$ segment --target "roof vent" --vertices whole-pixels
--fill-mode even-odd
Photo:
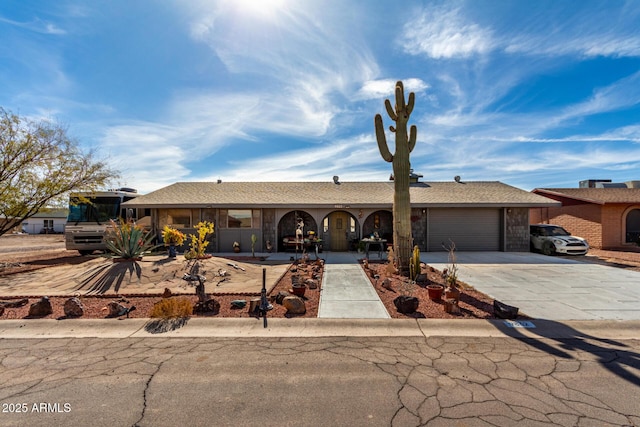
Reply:
[[[334,184],[340,184],[339,180],[339,176],[335,175],[337,176],[333,176],[333,180]]]
[[[132,188],[126,187],[121,187],[114,190],[116,191],[120,191],[124,192],[137,193],[137,190]]]

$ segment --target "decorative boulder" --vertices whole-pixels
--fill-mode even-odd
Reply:
[[[127,314],[128,310],[127,307],[117,302],[113,301],[107,305],[108,315],[108,317],[117,317],[122,315]]]
[[[417,309],[419,304],[419,300],[415,297],[409,296],[399,296],[392,301],[396,307],[397,311],[403,314],[410,314],[414,313]]]
[[[52,307],[48,297],[44,296],[38,301],[30,305],[28,317],[43,317],[49,315],[53,313]]]
[[[284,298],[285,298],[292,295],[291,294],[287,292],[281,291],[275,296],[275,300],[277,304],[281,304],[282,306],[283,302]]]
[[[165,288],[163,294],[162,293],[162,298],[170,298],[172,295],[172,293],[170,289],[169,288]]]
[[[214,299],[209,299],[209,300],[197,302],[194,306],[192,310],[196,313],[209,313],[218,314],[220,310],[220,303]]]
[[[231,304],[231,308],[236,309],[241,309],[245,307],[247,303],[247,301],[245,300],[234,300],[229,304]]]
[[[517,307],[508,305],[497,300],[494,300],[493,305],[494,310],[494,314],[497,318],[506,319],[516,319],[518,315],[519,308]]]
[[[79,298],[74,297],[67,300],[64,304],[64,310],[65,316],[70,317],[81,317],[84,313],[84,307],[82,303]]]
[[[318,284],[316,280],[311,279],[307,279],[306,281],[305,279],[305,283],[309,289],[316,289],[318,288]]]
[[[304,300],[296,296],[289,296],[283,299],[283,305],[287,310],[287,314],[302,314],[306,313],[306,308]]]

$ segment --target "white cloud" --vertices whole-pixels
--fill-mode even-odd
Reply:
[[[459,9],[449,9],[441,7],[426,8],[420,15],[405,25],[400,40],[405,52],[413,55],[424,54],[434,59],[451,58],[467,58],[479,54],[484,54],[492,50],[495,44],[493,33],[491,29],[483,27],[475,23],[467,21]]]
[[[0,15],[0,22],[1,22],[33,32],[44,34],[59,35],[64,35],[68,33],[65,30],[50,22],[44,21],[38,18],[36,18],[29,22],[20,22],[4,18]]]
[[[236,93],[244,92],[260,98],[252,127],[256,130],[263,129],[267,131],[322,136],[328,131],[330,124],[341,108],[337,106],[343,97],[351,96],[354,86],[359,88],[363,82],[378,74],[377,66],[365,41],[348,32],[348,28],[342,28],[337,21],[328,16],[321,20],[310,10],[297,3],[280,4],[278,10],[266,15],[250,13],[234,2],[221,2],[214,8],[209,5],[192,5],[190,34],[196,40],[208,45],[232,75],[260,75],[260,87],[253,86],[249,82],[246,88],[237,88]],[[344,43],[345,38],[349,38],[349,43]]]
[[[119,171],[126,180],[123,184],[134,186],[142,193],[152,191],[188,176],[190,171],[185,165],[189,155],[179,144],[181,135],[180,129],[154,123],[138,122],[134,122],[107,128],[101,139],[100,150],[105,152],[110,164]]]
[[[221,177],[228,181],[307,181],[330,180],[333,175],[337,175],[346,180],[377,180],[384,179],[386,173],[379,170],[391,167],[380,156],[376,142],[372,135],[358,135],[353,137],[314,145],[304,148],[257,158],[248,157],[239,162],[234,162],[228,171],[220,171],[206,179],[214,180]]]
[[[370,80],[365,82],[356,95],[356,99],[362,99],[362,100],[383,98],[394,94],[395,90],[395,85],[397,81],[392,79],[382,79],[380,80]],[[418,78],[410,78],[402,81],[406,93],[410,92],[419,93],[427,90],[431,86]]]

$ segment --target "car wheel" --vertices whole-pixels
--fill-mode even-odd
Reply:
[[[534,245],[531,241],[530,243],[530,252],[536,252],[536,250]]]
[[[552,242],[545,242],[542,249],[543,254],[547,255],[548,256],[555,254],[555,248]]]

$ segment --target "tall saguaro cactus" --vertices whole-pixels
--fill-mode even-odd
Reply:
[[[398,261],[397,267],[404,276],[409,274],[409,261],[413,244],[412,239],[410,215],[411,211],[409,186],[410,178],[410,154],[416,145],[417,129],[415,125],[411,125],[409,135],[407,131],[407,124],[415,103],[415,94],[410,92],[408,103],[405,103],[404,90],[402,82],[398,81],[395,87],[395,110],[388,99],[385,100],[385,105],[388,116],[397,124],[388,128],[395,134],[395,154],[390,153],[387,143],[381,114],[375,115],[375,129],[379,150],[384,160],[392,163],[394,176],[393,231],[394,251]]]

